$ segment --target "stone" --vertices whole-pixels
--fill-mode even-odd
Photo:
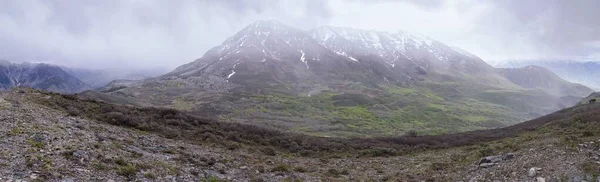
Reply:
[[[488,156],[483,158],[482,158],[479,163],[479,164],[486,163],[497,163],[501,161],[502,160],[502,156]]]
[[[34,141],[39,142],[43,142],[47,139],[46,138],[43,134],[37,133],[33,135],[32,138]]]
[[[529,177],[535,177],[537,175],[537,171],[541,170],[542,169],[537,167],[533,167],[529,169],[528,174]]]
[[[227,168],[224,164],[220,163],[215,163],[213,166],[213,168],[223,174],[225,174],[227,169]]]
[[[488,168],[493,166],[497,164],[495,163],[481,163],[479,166],[482,168]]]
[[[208,177],[215,177],[221,179],[225,178],[225,175],[221,174],[221,173],[214,170],[205,170],[204,173],[205,176]]]
[[[125,149],[128,151],[139,155],[142,155],[146,152],[141,149],[137,147],[133,146],[129,146]]]
[[[83,158],[84,159],[88,158],[88,156],[87,152],[86,152],[82,150],[77,150],[73,152],[72,155],[74,158],[81,159]]]
[[[536,180],[536,182],[545,182],[545,178],[541,177],[537,177]]]
[[[517,155],[514,153],[506,153],[508,154],[504,154],[502,157],[502,160],[508,160],[513,158]]]

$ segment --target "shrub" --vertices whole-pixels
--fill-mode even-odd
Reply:
[[[71,106],[68,106],[67,108],[67,112],[68,116],[79,116],[81,112],[82,111],[78,111],[80,110],[76,108]]]
[[[297,172],[304,173],[308,171],[308,170],[303,167],[297,167],[293,170]]]
[[[265,148],[262,149],[262,153],[264,153],[266,155],[272,156],[276,156],[276,153],[274,149],[269,147]]]
[[[431,169],[437,171],[447,169],[449,166],[450,165],[446,163],[434,162],[431,165]]]
[[[479,157],[485,157],[489,156],[494,155],[494,151],[493,149],[488,147],[485,147],[478,150]]]
[[[291,166],[284,164],[280,164],[278,165],[272,169],[271,168],[271,172],[289,172],[291,168]]]
[[[415,130],[411,130],[407,131],[404,135],[406,137],[417,137],[418,135],[417,131]]]
[[[333,176],[340,176],[341,174],[341,172],[335,169],[332,168],[328,170],[328,174],[332,175]]]
[[[123,176],[130,177],[135,176],[139,169],[134,165],[130,165],[132,164],[128,165],[122,166],[117,166],[116,171],[116,173]]]

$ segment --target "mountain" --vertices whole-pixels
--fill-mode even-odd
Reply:
[[[343,84],[347,82],[356,82],[376,84],[388,81],[395,82],[402,82],[409,79],[405,76],[393,72],[382,63],[374,62],[362,62],[354,58],[338,54],[320,44],[305,32],[274,21],[258,21],[248,26],[219,46],[212,49],[201,58],[189,64],[184,65],[164,76],[170,78],[178,78],[201,77],[211,78],[208,84],[226,84],[244,87],[244,90],[290,93],[307,95],[310,91],[322,89],[333,84]]]
[[[498,68],[499,73],[507,78],[512,82],[524,88],[541,89],[551,94],[559,96],[571,96],[584,97],[588,95],[593,92],[593,90],[583,85],[569,82],[561,78],[555,74],[551,71],[543,67],[537,66],[527,66],[520,68]]]
[[[62,69],[71,75],[79,79],[89,85],[95,88],[102,87],[114,80],[119,80],[123,79],[128,80],[139,80],[157,76],[166,72],[168,72],[160,69],[97,69],[77,68],[73,67],[61,66]]]
[[[600,168],[598,154],[600,135],[600,104],[583,104],[561,110],[544,116],[507,127],[422,137],[419,132],[401,136],[353,138],[318,137],[254,126],[246,124],[223,122],[172,109],[124,106],[82,98],[78,95],[67,95],[55,94],[29,89],[19,89],[7,92],[0,92],[0,115],[2,139],[0,143],[0,176],[7,181],[242,181],[544,181],[598,181]]]
[[[450,47],[429,38],[402,32],[394,33],[331,27],[322,27],[308,31],[299,30],[275,21],[257,21],[208,51],[200,58],[164,75],[140,81],[126,82],[116,82],[100,89],[107,96],[101,96],[106,100],[123,100],[125,105],[135,100],[137,105],[167,107],[190,112],[194,114],[219,118],[223,121],[247,123],[322,136],[385,136],[406,133],[414,130],[431,134],[454,132],[505,126],[546,114],[579,102],[581,98],[564,95],[554,95],[543,90],[523,88],[513,83],[479,58],[460,49]],[[111,96],[120,98],[106,99]]]
[[[0,64],[0,90],[5,90],[17,87],[22,87],[22,86],[55,92],[64,93],[75,93],[84,91],[90,89],[90,86],[69,74],[59,67],[52,65],[40,63],[25,63],[17,64],[6,61],[2,61]]]
[[[509,61],[501,62],[495,65],[495,67],[504,68],[518,68],[526,66],[531,65],[539,66],[547,68],[560,77],[571,82],[578,83],[588,86],[597,90],[600,89],[600,80],[597,78],[600,78],[600,62],[591,61],[583,62],[579,61],[561,60],[550,61],[536,60],[521,60],[519,61]]]

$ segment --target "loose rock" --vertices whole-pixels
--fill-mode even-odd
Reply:
[[[541,170],[542,169],[537,167],[533,167],[529,169],[528,174],[529,177],[535,177],[537,175],[537,171]]]
[[[479,166],[483,168],[488,168],[493,166],[497,164],[495,163],[481,163]]]
[[[536,180],[536,182],[545,182],[545,178],[541,177],[537,177]]]

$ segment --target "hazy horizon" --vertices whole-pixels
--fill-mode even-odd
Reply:
[[[435,0],[415,1],[411,0],[395,1],[382,0],[374,1],[355,0],[301,1],[271,1],[267,0],[253,1],[218,1],[214,0],[200,1],[115,1],[61,1],[23,0],[23,1],[0,1],[0,58],[13,62],[40,62],[84,68],[105,69],[117,68],[132,69],[171,69],[199,58],[209,49],[218,45],[244,27],[257,20],[275,20],[296,28],[307,30],[326,25],[391,32],[402,31],[422,34],[451,46],[455,46],[472,53],[491,63],[506,60],[521,60],[528,59],[594,61],[600,60],[600,22],[596,20],[599,14],[594,7],[600,7],[600,1],[583,0],[566,2],[561,0],[533,1],[452,0],[448,1]]]

